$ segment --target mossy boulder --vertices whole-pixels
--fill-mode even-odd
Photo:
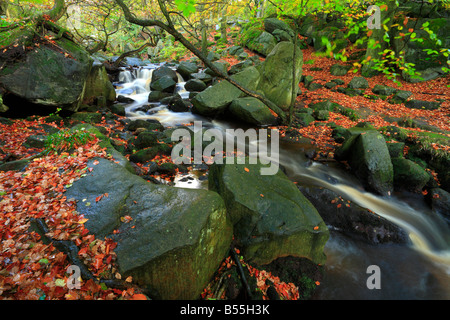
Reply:
[[[67,196],[77,201],[77,211],[88,219],[85,226],[98,237],[110,237],[118,244],[115,250],[119,271],[123,277],[132,276],[134,282],[149,289],[155,299],[172,300],[182,299],[187,300],[199,299],[201,293],[228,252],[232,237],[232,227],[227,217],[224,202],[217,193],[206,190],[183,189],[151,184],[139,177],[128,172],[113,162],[103,159],[98,159],[99,163],[94,166],[92,160],[87,163],[93,170],[84,177],[74,183],[67,191]],[[97,196],[108,192],[109,197],[95,202]],[[131,219],[126,223],[120,219],[128,215]]]
[[[103,97],[106,101],[106,105],[112,105],[116,98],[116,93],[114,87],[110,81],[107,73],[104,64],[98,61],[94,61],[93,65],[88,76],[86,80],[86,86],[83,98],[84,103],[95,101],[99,97]]]
[[[231,103],[235,99],[245,95],[242,91],[227,81],[223,79],[222,81],[197,94],[192,100],[193,108],[193,112],[199,114],[206,116],[213,116],[222,113]],[[259,71],[254,67],[250,67],[232,76],[231,77],[242,85],[251,90],[255,90],[259,79]]]
[[[1,32],[2,45],[12,45],[22,51],[17,53],[17,58],[13,59],[8,58],[9,50],[0,56],[0,63],[3,67],[0,71],[0,84],[9,93],[27,102],[49,108],[60,108],[71,111],[77,111],[82,102],[86,86],[86,82],[92,66],[93,60],[86,51],[73,42],[63,37],[55,41],[56,49],[54,45],[48,44],[43,44],[30,50],[24,50],[20,48],[28,48],[34,45],[34,33],[26,27],[5,38]]]
[[[229,111],[240,120],[250,124],[261,126],[267,125],[271,125],[276,123],[276,119],[269,108],[263,103],[259,100],[255,98],[251,97],[244,97],[233,100],[229,108]]]
[[[209,189],[218,192],[224,199],[228,214],[234,227],[234,237],[241,248],[246,261],[253,262],[257,264],[267,264],[280,257],[287,256],[305,257],[316,263],[323,263],[325,259],[323,248],[329,237],[328,229],[315,208],[280,169],[273,175],[263,175],[261,169],[267,167],[260,164],[214,164],[210,167],[209,178]]]
[[[329,189],[315,186],[306,186],[300,185],[299,189],[305,196],[315,207],[328,226],[332,226],[337,232],[341,232],[369,243],[371,244],[390,243],[409,243],[409,238],[407,232],[388,220],[374,213],[366,208],[362,207]]]
[[[185,81],[189,80],[190,79],[190,75],[194,73],[197,73],[199,69],[198,65],[195,63],[186,61],[182,61],[177,67],[176,71],[182,76]]]
[[[272,34],[277,30],[281,30],[285,32],[292,38],[294,37],[294,32],[290,26],[285,22],[281,20],[274,18],[266,18],[264,21],[264,30]]]
[[[369,87],[368,81],[365,78],[361,77],[355,77],[349,82],[348,87],[348,88],[353,89],[365,89]]]
[[[330,67],[330,74],[336,76],[342,76],[346,75],[351,68],[351,66],[348,66],[339,64],[335,64]]]
[[[297,87],[302,75],[303,57],[302,51],[296,46],[296,54],[295,69],[296,67],[295,79],[293,79],[293,59],[294,45],[290,42],[284,41],[279,43],[278,43],[266,58],[266,60],[262,63],[260,68],[261,76],[258,86],[258,90],[264,93],[265,97],[270,100],[283,110],[287,110],[290,105],[292,97],[292,84],[294,80],[297,85]]]
[[[337,149],[335,155],[338,160],[347,160],[352,170],[355,174],[364,184],[368,190],[383,195],[389,195],[393,190],[394,176],[393,167],[387,145],[383,136],[376,131],[371,130],[354,135],[347,139],[341,147]]]
[[[91,112],[78,112],[71,115],[71,119],[76,120],[87,123],[99,123],[102,121],[102,117],[103,117],[101,113]]]
[[[392,159],[393,168],[394,174],[394,185],[397,190],[407,190],[415,192],[419,192],[423,189],[430,179],[430,176],[421,166],[410,160],[398,157]]]

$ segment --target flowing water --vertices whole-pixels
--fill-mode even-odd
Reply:
[[[411,241],[410,245],[391,244],[371,245],[350,238],[340,233],[332,231],[330,239],[325,248],[326,259],[324,279],[314,299],[450,299],[450,230],[442,219],[431,214],[429,209],[421,197],[410,194],[395,194],[388,198],[377,196],[367,192],[356,179],[337,166],[327,165],[310,161],[304,155],[304,147],[281,142],[279,154],[279,163],[285,168],[287,176],[301,184],[314,185],[330,189],[344,198],[372,211],[399,226],[407,232]],[[151,65],[142,68],[122,71],[119,76],[119,82],[116,86],[117,94],[131,98],[136,101],[126,106],[127,116],[131,119],[158,119],[166,128],[202,120],[203,127],[220,129],[225,134],[226,129],[234,129],[239,125],[224,121],[210,120],[188,112],[172,112],[164,105],[158,105],[147,112],[135,110],[147,102],[152,72],[158,65]],[[198,179],[195,170],[188,181],[181,176],[175,179],[176,187],[199,188],[207,188],[207,182]],[[381,289],[368,289],[366,282],[371,274],[367,272],[367,268],[372,265],[379,266],[381,274]],[[176,91],[185,99],[190,94],[184,88],[183,80],[180,76]]]

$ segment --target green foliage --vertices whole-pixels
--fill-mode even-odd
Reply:
[[[195,0],[174,0],[176,7],[177,5],[178,10],[182,11],[184,16],[187,17],[188,17],[196,11],[195,4]]]
[[[84,145],[89,141],[95,139],[95,136],[84,130],[78,130],[74,131],[68,130],[63,130],[58,132],[47,137],[45,144],[47,154],[52,152],[59,153],[64,151],[68,151],[74,148]]]

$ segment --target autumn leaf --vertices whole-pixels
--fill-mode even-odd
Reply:
[[[134,294],[131,298],[130,300],[148,300],[146,296],[143,294]]]

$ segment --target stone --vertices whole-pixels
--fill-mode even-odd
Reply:
[[[87,123],[99,123],[102,121],[102,117],[103,117],[101,113],[89,112],[78,112],[71,115],[71,119],[76,120]]]
[[[436,101],[427,101],[411,99],[405,102],[405,106],[409,108],[420,109],[430,110],[434,110],[440,108],[441,105],[442,104]]]
[[[273,34],[276,30],[281,30],[285,32],[292,38],[294,37],[294,32],[285,22],[275,18],[268,18],[264,20],[264,27],[265,31],[266,31]]]
[[[392,160],[394,175],[394,185],[397,190],[407,190],[415,192],[421,192],[430,179],[431,176],[419,165],[412,161],[408,159],[401,158],[393,158]]]
[[[218,61],[214,61],[212,64],[217,68],[224,74],[228,74],[228,68],[230,65],[228,62],[219,60]],[[217,75],[209,68],[206,68],[204,72],[214,77]]]
[[[356,204],[350,201],[329,189],[320,187],[299,185],[299,189],[318,211],[326,224],[333,227],[333,229],[364,241],[374,245],[388,243],[400,243],[405,244],[409,243],[409,237],[407,233],[397,225],[382,217],[375,214],[371,211]]]
[[[156,81],[165,76],[166,76],[170,77],[176,84],[178,81],[178,76],[176,72],[171,68],[166,66],[161,66],[153,71],[152,76],[152,82]]]
[[[134,131],[138,129],[139,128],[143,128],[147,130],[156,130],[160,131],[164,130],[164,128],[160,122],[156,120],[148,120],[138,119],[136,120],[132,120],[126,127],[126,129],[130,131]]]
[[[351,66],[346,66],[339,64],[335,64],[330,67],[330,74],[336,76],[342,76],[346,75],[351,68]]]
[[[315,208],[303,195],[292,181],[279,169],[275,175],[261,175],[262,164],[214,164],[210,167],[209,176],[209,189],[218,192],[224,200],[228,214],[233,225],[234,238],[242,249],[242,254],[247,262],[259,264],[267,264],[280,257],[286,256],[305,257],[316,263],[323,263],[325,259],[323,248],[329,237],[328,229]]]
[[[315,121],[315,118],[311,115],[307,113],[296,113],[296,118],[297,116],[298,121],[301,125],[305,127],[310,125],[311,123]]]
[[[354,77],[350,82],[348,85],[348,88],[353,89],[364,89],[369,88],[369,84],[368,82],[365,78],[361,77]]]
[[[336,150],[335,157],[338,161],[347,160],[352,170],[355,174],[364,184],[367,189],[381,195],[388,195],[393,191],[394,177],[394,172],[388,148],[385,141],[384,137],[375,130],[369,130],[367,131],[353,135],[343,143],[343,145]]]
[[[372,92],[375,94],[380,95],[389,96],[397,92],[397,89],[387,86],[379,84],[377,84],[372,88]]]
[[[230,112],[238,119],[247,123],[259,126],[272,125],[276,123],[276,119],[269,108],[263,103],[259,100],[253,97],[244,97],[233,100],[229,107]]]
[[[267,56],[273,49],[276,46],[277,42],[276,38],[271,34],[267,32],[263,31],[259,36],[255,38],[253,42],[247,46],[252,50],[253,50],[263,55],[263,56]],[[244,52],[247,56],[243,56],[241,60],[245,60],[248,56],[248,54]],[[238,56],[240,56],[244,53],[242,53]]]
[[[46,143],[47,137],[48,136],[37,134],[39,135],[32,135],[28,137],[27,138],[23,144],[24,147],[29,148],[44,148]]]
[[[206,116],[213,116],[224,112],[234,99],[244,96],[244,93],[239,89],[227,81],[223,80],[218,83],[197,94],[192,100],[193,108],[192,112]],[[236,74],[231,76],[237,82],[251,90],[255,90],[260,77],[258,70],[254,67],[250,67]]]
[[[150,89],[155,91],[159,91],[169,93],[173,93],[176,86],[177,82],[173,80],[170,76],[163,76],[154,81],[153,78],[150,85]]]
[[[229,250],[232,237],[232,228],[227,216],[224,203],[218,194],[207,190],[176,188],[148,183],[143,179],[124,170],[114,162],[100,158],[97,165],[93,166],[93,160],[88,161],[88,167],[94,168],[86,176],[74,182],[67,192],[67,197],[75,199],[77,203],[77,211],[89,220],[84,225],[98,238],[109,237],[118,244],[115,250],[117,257],[118,272],[125,278],[131,276],[135,282],[145,287],[154,295],[150,298],[165,300],[191,300],[198,299]],[[109,197],[99,201],[95,200],[98,195],[108,193]],[[121,222],[124,216],[130,217],[129,222]]]
[[[292,96],[292,82],[299,83],[302,75],[303,55],[301,50],[297,47],[296,50],[296,59],[295,64],[296,70],[295,79],[293,79],[293,59],[294,43],[284,41],[277,44],[261,65],[260,71],[261,75],[258,86],[258,90],[264,93],[265,97],[274,103],[283,110],[287,110],[291,104]]]
[[[206,89],[207,87],[207,86],[203,81],[196,79],[191,79],[187,81],[184,86],[187,91],[194,92],[200,92]]]
[[[110,81],[104,64],[98,61],[94,61],[92,67],[88,76],[86,80],[86,84],[83,99],[84,102],[94,101],[98,97],[103,97],[106,101],[105,105],[108,106],[112,104],[116,99],[116,92],[113,85]]]
[[[190,75],[198,72],[199,68],[197,64],[192,62],[182,61],[178,66],[176,70],[183,78],[185,80],[186,80],[190,79]]]
[[[61,108],[75,113],[81,105],[87,79],[93,64],[93,60],[85,50],[73,42],[63,37],[54,41],[59,50],[54,50],[54,47],[46,46],[40,46],[39,50],[27,50],[20,59],[10,59],[0,58],[0,85],[11,95],[30,103],[46,108]],[[8,34],[0,32],[0,43],[6,47],[9,45],[8,41],[16,41],[17,48],[31,46],[36,31],[26,28],[17,28]],[[15,106],[16,112],[20,112],[20,108],[25,108],[26,103],[22,103]]]

